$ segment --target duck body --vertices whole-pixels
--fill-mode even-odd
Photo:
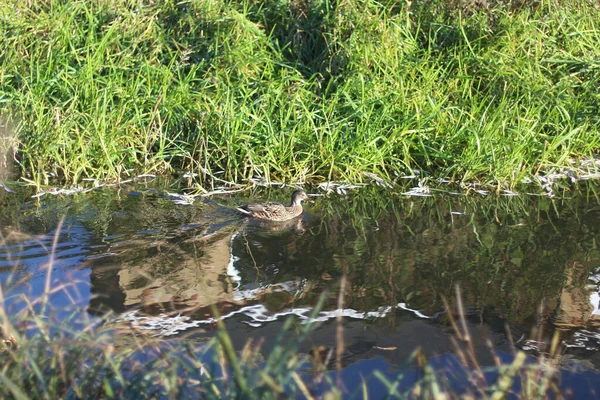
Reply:
[[[301,203],[304,200],[309,199],[305,192],[301,190],[297,190],[292,195],[291,205],[287,206],[283,204],[271,202],[251,204],[240,207],[236,209],[247,216],[258,220],[278,222],[285,221],[295,218],[302,214],[303,210]]]

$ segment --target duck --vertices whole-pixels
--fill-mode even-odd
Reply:
[[[297,217],[303,213],[302,201],[309,199],[307,195],[303,190],[297,190],[293,192],[291,199],[291,204],[287,206],[283,204],[271,202],[250,204],[239,207],[237,207],[237,210],[248,217],[264,221],[272,221],[276,222],[287,221]]]

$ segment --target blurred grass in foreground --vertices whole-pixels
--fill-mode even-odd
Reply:
[[[0,348],[0,395],[4,398],[26,399],[85,398],[228,398],[269,399],[294,397],[307,398],[351,398],[370,399],[370,386],[374,381],[384,385],[390,398],[462,398],[466,395],[481,398],[552,398],[561,392],[559,370],[544,356],[534,363],[521,351],[516,353],[512,363],[504,365],[498,358],[496,368],[479,366],[464,320],[452,321],[456,334],[457,357],[467,369],[462,382],[453,382],[461,387],[460,394],[453,391],[446,375],[438,375],[418,348],[407,362],[420,378],[408,389],[398,390],[405,373],[400,369],[394,372],[379,370],[368,371],[358,389],[348,393],[341,389],[344,384],[356,384],[341,381],[336,372],[307,355],[297,353],[298,341],[303,340],[313,327],[310,323],[292,334],[293,339],[284,339],[291,326],[290,318],[275,348],[265,356],[261,351],[261,343],[250,342],[240,351],[235,351],[222,324],[217,337],[204,344],[184,339],[166,340],[150,337],[132,328],[117,331],[102,327],[75,311],[69,321],[53,322],[30,309],[15,316],[6,315],[3,308],[0,315],[3,339]],[[81,323],[81,318],[87,320],[87,325],[76,329],[68,328],[70,324]],[[497,379],[488,378],[491,371]],[[25,325],[30,333],[24,334]]]
[[[63,398],[246,398],[251,399],[296,397],[313,398],[370,398],[370,381],[383,384],[390,398],[458,398],[464,396],[500,399],[510,395],[514,398],[553,398],[562,391],[559,387],[560,371],[553,365],[558,346],[558,337],[551,343],[548,356],[542,355],[534,362],[527,360],[525,353],[518,351],[511,364],[504,364],[495,356],[496,366],[490,369],[479,365],[467,324],[459,290],[451,304],[446,301],[446,323],[453,328],[457,356],[467,372],[459,394],[453,391],[446,375],[440,375],[427,361],[418,348],[407,362],[420,378],[408,389],[398,390],[406,370],[400,369],[395,372],[375,370],[369,372],[355,392],[343,393],[339,372],[327,371],[335,359],[339,369],[345,349],[342,318],[338,318],[337,347],[325,358],[298,354],[298,346],[315,326],[314,322],[292,328],[293,318],[287,321],[272,351],[263,355],[260,342],[248,342],[243,349],[235,350],[222,322],[217,321],[218,335],[207,342],[193,341],[183,337],[168,340],[150,336],[130,326],[111,323],[109,315],[106,323],[91,317],[80,308],[73,306],[68,318],[58,318],[49,300],[51,295],[60,291],[69,292],[72,286],[82,282],[68,282],[55,287],[51,286],[52,256],[46,266],[44,291],[34,298],[6,293],[4,288],[20,286],[9,278],[0,287],[0,397],[21,399],[32,398],[48,399]],[[344,296],[338,295],[338,308],[344,308]],[[344,293],[345,277],[340,282],[340,293]],[[488,378],[491,370],[498,376],[494,379]],[[15,306],[15,300],[20,300],[20,311]],[[324,296],[314,310],[322,307]]]
[[[592,0],[494,1],[477,3],[449,0],[403,2],[362,0],[212,0],[148,2],[134,1],[60,1],[28,2],[0,0],[0,109],[16,131],[19,140],[17,158],[22,175],[40,185],[55,174],[68,183],[79,182],[83,177],[117,178],[130,168],[145,172],[193,171],[205,180],[216,178],[237,183],[256,175],[272,180],[297,181],[343,179],[356,182],[365,179],[363,173],[375,173],[387,179],[415,168],[459,180],[477,180],[506,186],[553,167],[573,167],[577,161],[597,156],[600,145],[600,46],[600,6]]]

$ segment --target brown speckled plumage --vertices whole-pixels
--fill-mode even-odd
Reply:
[[[248,216],[255,219],[269,221],[287,221],[300,215],[303,210],[301,203],[304,200],[309,199],[303,190],[297,190],[292,195],[292,200],[290,205],[286,206],[282,204],[274,202],[250,204],[237,208],[239,211]]]

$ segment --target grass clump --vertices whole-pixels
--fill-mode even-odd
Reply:
[[[552,342],[548,357],[541,355],[538,362],[519,350],[510,362],[502,361],[496,354],[492,342],[487,342],[495,364],[483,367],[476,352],[476,327],[468,321],[458,288],[451,302],[444,300],[446,313],[437,321],[453,331],[449,336],[454,344],[456,356],[441,367],[427,361],[422,351],[417,348],[402,368],[361,369],[361,383],[355,382],[357,375],[344,359],[354,351],[344,343],[344,318],[338,313],[334,348],[313,347],[311,356],[299,352],[301,342],[319,338],[308,336],[316,331],[318,311],[326,307],[327,293],[318,297],[307,324],[299,324],[291,317],[283,325],[274,343],[266,343],[270,351],[263,350],[261,340],[250,341],[242,348],[235,348],[217,312],[213,312],[218,331],[212,339],[194,332],[173,339],[151,335],[157,331],[146,330],[132,319],[123,320],[119,315],[105,315],[98,319],[84,311],[87,305],[80,302],[80,291],[86,283],[72,279],[53,279],[54,259],[58,260],[59,223],[51,248],[48,262],[36,275],[44,281],[42,285],[34,285],[28,276],[4,275],[0,292],[0,398],[208,398],[270,399],[275,398],[380,398],[382,394],[392,398],[462,398],[466,396],[481,398],[553,398],[567,392],[560,382],[560,370],[554,365],[559,357],[557,335]],[[340,280],[338,296],[329,298],[337,311],[348,307],[345,288],[347,277]],[[162,324],[182,322],[187,309],[173,313],[159,315]],[[61,307],[52,300],[59,293],[73,302]],[[25,295],[28,283],[42,288],[35,296]],[[12,234],[0,238],[0,245],[12,242]],[[15,273],[19,270],[17,262],[14,268]],[[540,343],[544,340],[538,330]]]
[[[344,179],[358,182],[371,172],[392,180],[394,174],[415,168],[461,180],[476,180],[510,185],[547,168],[572,166],[574,161],[599,155],[600,60],[600,9],[595,2],[547,0],[526,5],[522,2],[481,2],[474,5],[449,0],[401,2],[302,0],[222,0],[144,3],[129,1],[72,2],[55,0],[31,4],[2,0],[0,4],[0,105],[14,123],[20,143],[17,155],[22,174],[40,184],[54,173],[70,183],[85,177],[116,178],[129,168],[150,173],[185,169],[202,175],[239,183],[253,176],[292,181]]]
[[[229,398],[261,399],[292,398],[371,398],[373,392],[382,395],[382,388],[389,398],[462,398],[466,396],[485,398],[553,398],[563,390],[559,386],[559,371],[543,358],[538,362],[528,361],[524,352],[517,352],[512,362],[504,364],[496,357],[497,365],[491,368],[479,366],[462,310],[460,321],[449,320],[456,333],[457,359],[461,363],[457,370],[445,372],[430,365],[420,350],[416,349],[406,368],[395,371],[373,370],[362,376],[362,384],[343,381],[344,370],[328,372],[328,361],[312,359],[298,352],[298,346],[314,328],[313,324],[304,325],[291,336],[292,319],[287,321],[277,342],[269,354],[263,354],[260,343],[249,341],[243,349],[234,349],[225,328],[220,322],[218,335],[209,341],[198,341],[188,338],[169,340],[149,336],[134,328],[113,322],[104,325],[73,308],[70,318],[58,320],[44,308],[48,293],[68,289],[51,288],[39,300],[27,299],[28,307],[15,314],[8,313],[0,290],[0,327],[3,339],[0,343],[0,397],[21,399],[88,398],[175,398],[188,397],[212,399]],[[418,378],[405,380],[405,374]],[[355,387],[350,392],[346,386]]]

